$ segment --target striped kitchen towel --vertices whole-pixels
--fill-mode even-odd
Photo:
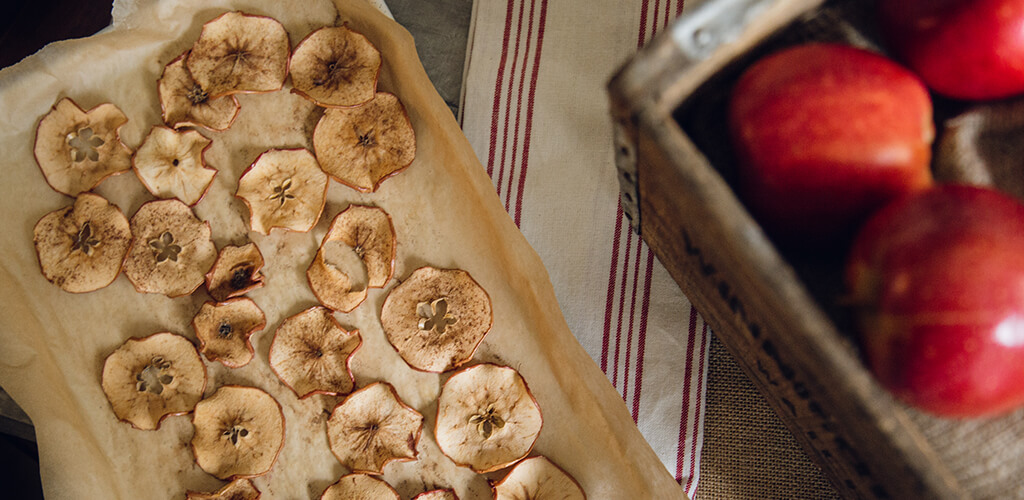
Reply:
[[[630,229],[618,204],[618,184],[613,157],[613,142],[606,83],[619,66],[684,10],[683,0],[477,0],[468,53],[461,120],[464,131],[487,170],[505,207],[543,260],[551,276],[560,305],[573,332],[620,393],[642,433],[691,498],[696,490],[701,450],[709,334],[707,326],[645,244]]]

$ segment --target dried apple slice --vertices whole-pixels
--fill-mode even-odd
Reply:
[[[320,28],[311,33],[297,45],[291,58],[290,69],[293,87],[292,91],[323,107],[340,106],[344,107],[360,105],[374,98],[381,61],[380,53],[365,36],[344,26]]]
[[[396,96],[378,91],[373,100],[355,108],[331,108],[326,111],[314,129],[313,142],[317,159],[325,172],[338,181],[355,189],[366,192],[375,191],[383,180],[409,166],[415,157],[416,144],[414,131],[403,106]]]
[[[314,306],[283,321],[276,331],[269,351],[269,362],[272,369],[284,383],[301,398],[316,394],[338,395],[350,393],[354,386],[354,379],[349,365],[353,354],[363,344],[358,330],[346,331],[337,321],[330,310],[319,306]]]
[[[453,489],[437,489],[421,493],[412,498],[412,500],[459,500],[459,498]]]
[[[194,433],[191,445],[197,464],[207,473],[224,480],[255,477],[267,473],[275,463],[284,441],[284,418],[281,406],[274,398],[262,390],[254,387],[227,385],[221,387],[212,395],[196,404],[193,416]]]
[[[186,66],[195,81],[212,98],[240,92],[269,92],[281,89],[288,74],[288,64],[291,51],[288,34],[279,21],[269,17],[253,15],[235,11],[227,12],[204,24],[200,34],[186,58]]]
[[[163,122],[174,128],[193,126],[199,126],[216,131],[227,130],[237,117],[240,107],[238,100],[234,95],[211,99],[208,92],[195,82],[184,63],[189,52],[185,52],[166,65],[158,83],[158,95],[161,106]]]
[[[106,358],[103,368],[101,386],[116,416],[136,428],[146,430],[157,429],[166,416],[185,414],[192,411],[204,392],[207,380],[206,370],[193,344],[182,336],[163,331],[140,339],[129,339]]]
[[[359,305],[367,295],[367,288],[381,288],[390,280],[393,274],[396,245],[395,231],[389,215],[380,208],[352,205],[335,217],[314,258],[307,270],[307,279],[314,294],[322,304],[336,311],[349,312]],[[333,249],[331,245],[343,245],[349,248],[361,262],[366,274],[366,282],[361,282],[361,276],[352,276],[359,270],[348,268],[330,260],[329,255]]]
[[[205,277],[207,289],[211,296],[218,301],[242,295],[252,290],[263,286],[263,276],[260,271],[265,263],[261,252],[253,241],[242,246],[228,245],[222,248],[212,267]]]
[[[215,492],[210,493],[206,493],[191,491],[186,491],[186,500],[256,500],[261,497],[261,492],[257,489],[250,479],[245,478],[232,481]]]
[[[208,360],[220,362],[226,366],[233,368],[244,366],[254,357],[254,350],[249,338],[256,331],[263,329],[266,323],[264,313],[255,302],[248,298],[242,297],[217,303],[213,302],[204,303],[193,320],[192,326],[200,342],[200,351]]]
[[[124,272],[139,293],[158,293],[173,297],[188,295],[204,283],[204,277],[216,258],[217,250],[211,239],[211,230],[208,223],[199,220],[188,206],[176,199],[150,201],[141,206],[131,220],[130,225],[134,240],[125,261]]]
[[[54,105],[49,113],[40,120],[37,128],[34,149],[34,156],[48,184],[58,192],[72,196],[91,190],[107,177],[130,169],[131,150],[120,141],[119,130],[128,120],[124,113],[115,105],[108,103],[101,104],[85,112],[71,98],[63,98]]]
[[[341,463],[352,471],[373,474],[381,474],[385,465],[393,461],[413,461],[417,455],[416,447],[423,429],[423,416],[400,400],[393,386],[383,382],[377,382],[355,391],[335,407],[327,422],[327,435],[331,450]]]
[[[128,220],[117,206],[98,195],[90,193],[81,193],[72,205],[47,214],[38,221],[33,230],[34,242],[43,277],[68,292],[77,293],[89,292],[108,286],[119,274],[131,241],[131,235]]]
[[[329,180],[327,175],[323,172],[312,153],[305,149],[269,150],[261,154],[240,178],[236,195],[244,201],[249,208],[251,229],[262,234],[269,234],[270,230],[276,227],[299,232],[307,232],[317,223],[324,208]]]
[[[443,387],[438,400],[438,410],[435,432],[436,441],[442,452],[458,465],[468,467],[479,473],[486,473],[506,467],[520,460],[529,454],[541,430],[542,420],[540,408],[523,379],[513,368],[491,364],[480,364],[462,370],[452,375]]]
[[[487,294],[466,271],[455,269],[442,269],[423,267],[413,272],[406,280],[391,290],[384,302],[381,314],[382,327],[389,341],[409,365],[418,370],[439,373],[453,369],[468,361],[489,330],[493,319],[490,299]]]
[[[132,166],[140,180],[150,193],[159,198],[176,198],[191,206],[197,203],[204,195],[215,177],[217,170],[206,166],[203,155],[213,142],[195,130],[179,131],[163,126],[154,126],[132,158]]]
[[[575,500],[586,500],[586,495],[575,479],[559,467],[543,456],[535,456],[521,461],[501,480],[492,486],[495,496],[495,500],[521,500],[544,499]]]
[[[335,483],[329,486],[321,495],[320,500],[400,500],[399,493],[386,482],[373,476],[360,473],[354,473],[343,476]]]

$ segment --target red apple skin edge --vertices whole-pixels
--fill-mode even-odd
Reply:
[[[852,47],[832,44],[807,44],[788,48],[759,60],[743,74],[732,91],[729,110],[730,134],[738,162],[738,193],[765,230],[785,241],[805,242],[850,235],[874,211],[898,196],[932,186],[933,180],[929,168],[930,146],[935,134],[930,97],[922,82],[905,68],[877,54]]]
[[[959,99],[976,100],[998,99],[1024,93],[1024,0],[881,0],[878,9],[879,21],[888,43],[905,63],[924,80],[927,85],[939,94]]]
[[[858,234],[846,265],[846,279],[852,300],[859,306],[860,338],[867,365],[884,387],[910,405],[939,416],[959,418],[993,416],[1024,406],[1024,204],[992,189],[948,184],[898,200],[873,216]]]

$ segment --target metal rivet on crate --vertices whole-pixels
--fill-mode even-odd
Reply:
[[[746,26],[773,4],[777,0],[719,0],[711,2],[704,2],[691,12],[680,17],[672,31],[672,37],[682,52],[694,61],[706,59],[717,47],[734,40],[745,31]]]

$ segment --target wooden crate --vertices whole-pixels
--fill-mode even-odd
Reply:
[[[848,312],[831,299],[841,294],[841,254],[814,259],[789,255],[773,245],[731,190],[734,170],[724,113],[730,87],[745,67],[762,55],[783,46],[812,39],[846,42],[876,48],[871,1],[775,0],[707,0],[657,37],[622,68],[609,84],[623,207],[634,226],[804,448],[846,498],[911,498],[1024,497],[1024,466],[991,463],[991,449],[968,450],[935,440],[940,435],[973,436],[977,431],[1011,446],[1024,447],[1022,411],[999,421],[951,422],[922,414],[893,399],[872,377],[859,357]],[[937,120],[950,110],[937,105]],[[981,470],[966,470],[976,460]]]

